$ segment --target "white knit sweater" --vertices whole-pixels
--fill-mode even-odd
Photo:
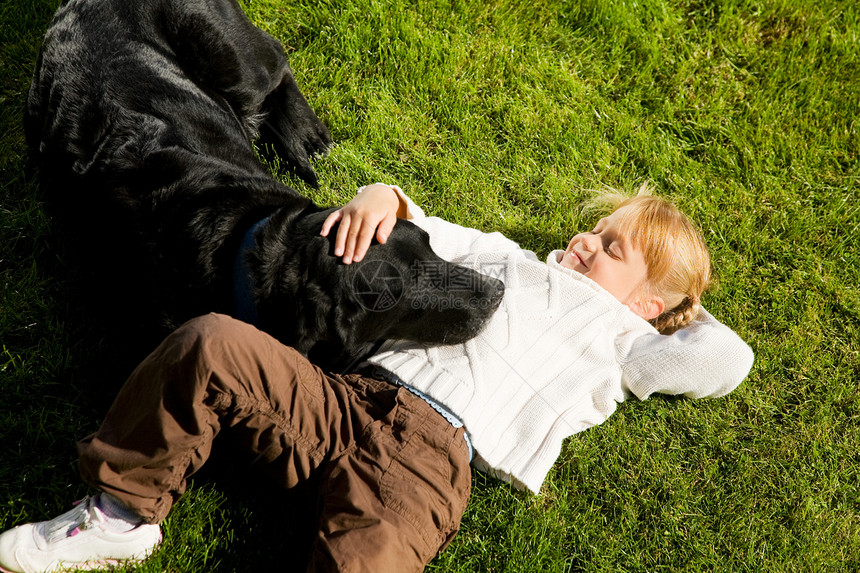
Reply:
[[[496,276],[506,284],[503,302],[481,334],[464,344],[430,347],[389,340],[370,361],[386,369],[449,409],[464,423],[475,452],[474,467],[536,493],[560,453],[564,438],[605,421],[630,393],[643,400],[653,393],[680,394],[693,398],[722,396],[735,388],[747,375],[754,361],[751,349],[732,331],[703,310],[697,322],[668,337],[661,334],[589,278],[557,264],[561,250],[550,254],[545,264],[497,232],[487,234],[425,215],[413,202],[407,199],[413,221],[429,233],[434,250],[443,258]]]

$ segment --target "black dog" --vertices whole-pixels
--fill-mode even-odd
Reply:
[[[50,202],[57,207],[79,241],[73,248],[99,267],[100,295],[118,299],[169,326],[210,310],[240,315],[329,366],[340,366],[366,351],[377,339],[400,338],[426,343],[457,343],[476,335],[499,303],[503,287],[499,281],[442,261],[431,249],[425,233],[406,221],[399,221],[386,244],[373,244],[362,262],[344,266],[333,254],[332,239],[318,236],[327,212],[272,177],[257,159],[252,141],[277,154],[288,168],[314,187],[318,182],[308,157],[328,150],[331,136],[302,96],[279,42],[251,24],[234,0],[68,0],[59,8],[43,44],[27,103],[24,128]]]

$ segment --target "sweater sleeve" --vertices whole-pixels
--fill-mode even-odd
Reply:
[[[429,233],[431,246],[440,257],[446,260],[451,261],[469,254],[474,254],[484,252],[495,252],[522,251],[529,258],[537,260],[536,255],[530,251],[522,250],[518,244],[498,232],[486,233],[479,230],[458,225],[437,217],[427,217],[422,209],[396,185],[391,185],[400,199],[407,207],[408,219]]]
[[[698,318],[690,325],[669,336],[652,331],[638,336],[623,346],[627,346],[627,350],[622,350],[622,378],[625,388],[642,400],[654,393],[684,395],[691,398],[718,397],[731,392],[746,378],[752,366],[754,358],[751,348],[733,331],[702,309]]]

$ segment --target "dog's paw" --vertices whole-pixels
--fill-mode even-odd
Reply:
[[[273,152],[285,163],[287,168],[312,186],[317,187],[317,177],[309,161],[310,157],[327,153],[332,144],[332,139],[329,131],[310,107],[293,80],[289,78],[269,96],[264,104],[265,118],[260,126],[260,135],[259,142],[264,150],[268,148],[269,152]]]
[[[319,184],[317,175],[310,162],[310,158],[313,154],[308,152],[301,141],[291,138],[281,137],[273,133],[274,138],[270,140],[265,140],[261,137],[261,152],[271,160],[278,159],[280,164],[284,166],[288,171],[296,175],[312,187],[317,188]]]

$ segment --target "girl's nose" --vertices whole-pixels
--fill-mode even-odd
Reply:
[[[592,233],[584,233],[582,237],[580,242],[587,251],[592,252],[594,251],[599,241],[599,237]]]

